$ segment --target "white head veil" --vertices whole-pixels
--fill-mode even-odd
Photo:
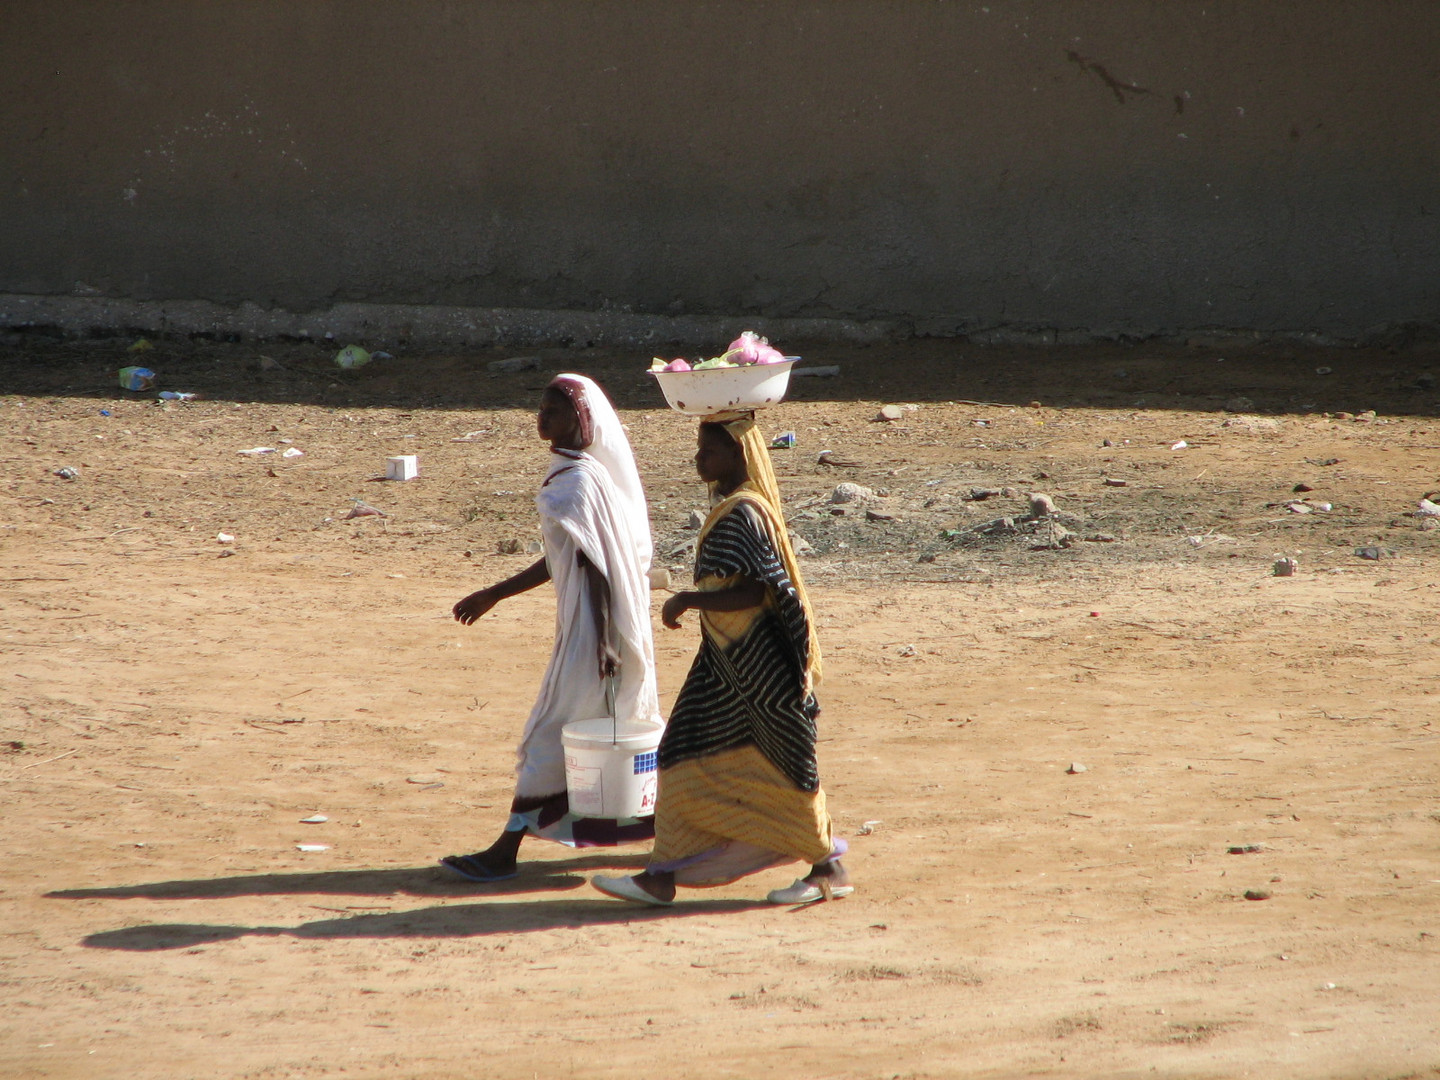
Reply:
[[[630,523],[643,571],[648,574],[653,555],[647,504],[630,444],[617,413],[602,389],[587,376],[563,372],[554,378],[549,385],[564,392],[576,406],[583,432],[589,436],[589,443],[582,449],[606,469],[624,503],[623,512]]]

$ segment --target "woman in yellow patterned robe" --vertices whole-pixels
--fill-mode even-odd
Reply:
[[[700,425],[696,470],[711,487],[712,509],[697,541],[695,588],[670,597],[661,618],[673,630],[686,610],[699,611],[702,644],[674,707],[661,744],[655,846],[645,872],[631,877],[596,876],[591,882],[602,892],[639,903],[662,905],[672,902],[676,886],[702,887],[724,884],[769,867],[797,861],[812,864],[808,875],[768,895],[774,904],[803,903],[847,895],[853,890],[840,859],[847,845],[835,835],[819,780],[815,749],[820,657],[809,606],[785,525],[768,449],[750,414]]]

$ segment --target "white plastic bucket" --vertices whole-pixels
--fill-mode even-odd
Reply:
[[[644,720],[615,721],[608,717],[569,722],[562,728],[569,810],[578,817],[616,819],[646,817],[654,814],[658,776],[657,751],[664,725]]]

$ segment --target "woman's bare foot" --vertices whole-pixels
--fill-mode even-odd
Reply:
[[[649,871],[645,871],[632,877],[636,885],[655,898],[662,901],[672,901],[676,893],[673,873],[653,873]]]
[[[840,859],[835,859],[813,865],[810,872],[804,879],[807,883],[819,886],[823,882],[833,888],[850,885],[849,876]]]
[[[450,856],[441,860],[441,864],[468,880],[482,882],[509,880],[517,875],[517,852],[526,833],[522,831],[505,831],[488,849],[466,856]]]

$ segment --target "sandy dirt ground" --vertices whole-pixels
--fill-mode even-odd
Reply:
[[[587,875],[643,865],[644,847],[575,851],[528,841],[519,878],[489,888],[448,880],[435,860],[489,843],[508,805],[513,747],[549,652],[554,602],[547,587],[508,602],[470,629],[448,618],[454,600],[523,566],[538,535],[532,498],[545,464],[531,409],[550,373],[578,369],[602,379],[626,417],[649,490],[659,559],[682,582],[703,494],[690,466],[694,424],[665,410],[640,357],[585,349],[544,351],[526,372],[491,372],[507,352],[378,360],[354,373],[333,369],[333,346],[166,341],[137,356],[122,342],[12,339],[0,349],[0,815],[0,1074],[6,1077],[419,1078],[1440,1077],[1439,529],[1420,501],[1440,487],[1439,352],[1421,342],[1365,351],[1214,342],[1040,351],[941,344],[795,349],[839,376],[795,379],[792,398],[764,419],[797,446],[774,451],[827,650],[820,768],[858,889],[851,898],[794,910],[763,902],[795,873],[781,868],[652,912],[601,897]],[[696,644],[696,630],[662,631],[654,593],[662,698],[673,700]],[[115,369],[148,363],[166,388],[206,395],[183,404],[118,389]],[[418,480],[378,480],[395,454],[419,455]],[[1056,513],[1031,517],[1033,494],[1049,495]],[[359,499],[388,515],[346,518]]]

